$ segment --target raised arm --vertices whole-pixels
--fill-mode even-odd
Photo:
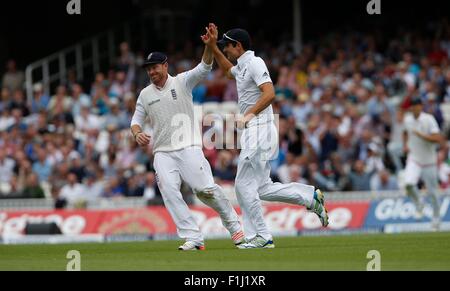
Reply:
[[[207,77],[208,74],[212,69],[214,58],[210,48],[206,46],[203,54],[201,63],[193,69],[182,74],[184,77],[185,86],[190,93],[196,85],[200,82]],[[204,42],[207,37],[207,34],[201,36],[201,38]]]
[[[233,65],[225,56],[222,52],[217,45],[218,35],[218,29],[215,24],[211,23],[210,22],[209,27],[206,28],[207,32],[207,39],[202,39],[207,47],[209,47],[219,67],[225,75],[230,79],[234,79],[234,75],[230,72]]]

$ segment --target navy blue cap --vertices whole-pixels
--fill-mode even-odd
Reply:
[[[150,65],[157,64],[163,64],[167,62],[168,58],[164,53],[158,52],[153,52],[151,53],[150,53],[147,59],[142,65],[143,69],[144,68]]]
[[[411,105],[412,106],[417,105],[421,105],[422,103],[422,101],[420,97],[416,97],[412,98],[410,103]]]
[[[240,42],[243,46],[245,49],[249,49],[251,45],[251,39],[249,34],[246,30],[238,28],[230,30],[224,34],[222,39],[218,41],[218,45],[224,46],[228,43],[235,43]]]

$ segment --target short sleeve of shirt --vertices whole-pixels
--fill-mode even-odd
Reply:
[[[406,115],[403,120],[404,127],[404,131],[409,131],[411,126],[410,127],[411,119],[409,115]]]
[[[250,73],[252,78],[255,82],[258,87],[265,83],[272,83],[269,72],[266,65],[262,59],[258,57],[252,61],[250,69]]]
[[[132,116],[131,126],[136,125],[140,125],[138,126],[143,127],[145,120],[147,116],[146,112],[145,107],[142,101],[142,91],[137,101],[135,111],[133,117]]]
[[[428,123],[429,134],[433,134],[440,133],[440,129],[438,124],[436,120],[433,116],[429,116]]]
[[[232,77],[236,77],[237,73],[238,75],[237,68],[236,66],[235,66],[231,68],[230,71],[230,73],[234,76]]]

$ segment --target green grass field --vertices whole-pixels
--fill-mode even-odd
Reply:
[[[0,270],[57,270],[64,271],[68,262],[66,255],[69,250],[78,250],[81,254],[81,270],[168,270],[191,271],[250,271],[293,270],[365,270],[369,261],[366,257],[369,250],[378,250],[381,254],[381,270],[450,270],[450,233],[417,233],[413,234],[389,235],[365,235],[312,237],[279,238],[275,239],[276,249],[236,250],[229,240],[207,240],[206,251],[200,252],[184,252],[176,251],[180,241],[159,241],[132,243],[87,244],[65,245],[50,245],[0,246]]]

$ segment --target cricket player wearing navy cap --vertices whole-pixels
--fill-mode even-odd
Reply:
[[[412,199],[416,206],[417,218],[421,218],[424,205],[420,200],[417,185],[421,177],[427,189],[428,195],[431,199],[433,209],[432,230],[438,230],[440,225],[440,211],[437,192],[439,188],[438,178],[437,153],[437,146],[443,139],[437,122],[433,115],[423,112],[422,100],[418,97],[415,97],[411,100],[410,113],[405,115],[404,122],[405,127],[404,136],[404,151],[407,152],[407,159],[404,177],[407,195]]]
[[[243,29],[233,29],[224,34],[222,39],[218,42],[218,29],[213,23],[207,27],[209,37],[204,39],[204,43],[211,49],[219,66],[227,77],[236,80],[238,92],[238,100],[241,116],[237,121],[237,127],[244,130],[241,137],[241,150],[235,184],[237,197],[243,213],[244,229],[248,241],[238,247],[242,249],[249,248],[274,248],[273,238],[265,223],[260,199],[268,201],[282,202],[305,206],[317,214],[324,227],[328,225],[328,215],[324,203],[324,194],[313,186],[296,183],[287,184],[273,183],[270,177],[270,166],[269,162],[278,152],[278,134],[271,105],[275,98],[274,87],[267,68],[263,60],[255,55],[250,49],[251,43],[250,35]],[[218,45],[222,46],[227,57],[223,54]],[[237,65],[233,66],[231,62],[237,61]]]
[[[168,59],[166,55],[160,52],[151,53],[143,65],[151,80],[152,84],[142,90],[138,99],[131,125],[131,130],[136,142],[141,146],[148,146],[153,138],[154,165],[157,180],[165,205],[176,225],[178,235],[186,241],[178,250],[204,250],[204,238],[180,191],[182,179],[189,185],[200,200],[218,212],[225,227],[230,233],[235,244],[239,246],[244,240],[244,234],[242,230],[238,215],[229,201],[225,196],[222,188],[216,184],[213,179],[211,168],[202,151],[202,141],[198,122],[194,118],[194,112],[192,90],[212,70],[213,56],[209,49],[205,48],[201,64],[193,69],[173,77],[168,74]],[[150,121],[153,131],[152,137],[142,131],[146,117]],[[202,39],[208,37],[203,34]]]

